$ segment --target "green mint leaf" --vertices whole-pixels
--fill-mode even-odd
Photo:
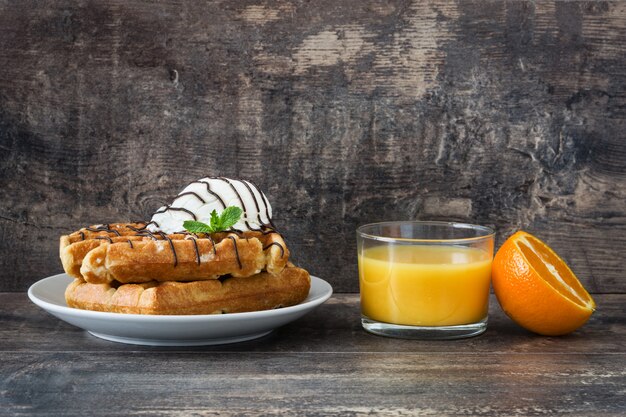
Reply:
[[[208,225],[202,222],[189,220],[184,221],[183,226],[188,232],[195,233],[214,233],[227,230],[238,222],[243,212],[241,208],[234,206],[228,206],[219,216],[214,209],[210,214],[210,224]]]
[[[208,225],[204,223],[197,221],[188,220],[184,221],[183,226],[188,232],[195,233],[212,233],[213,229]]]
[[[219,227],[220,225],[219,219],[220,220],[216,210],[213,210],[210,214],[210,227],[212,228],[212,232],[215,232],[221,229]]]
[[[230,228],[236,224],[240,219],[243,212],[241,208],[234,206],[229,206],[221,213],[220,220],[220,230],[225,230]]]

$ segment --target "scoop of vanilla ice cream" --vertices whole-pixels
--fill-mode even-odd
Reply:
[[[169,234],[184,231],[183,222],[187,220],[195,220],[209,224],[211,211],[216,210],[219,215],[227,206],[236,206],[244,210],[239,222],[232,227],[239,230],[258,230],[262,225],[271,225],[272,209],[268,200],[256,185],[248,181],[217,177],[207,177],[191,183],[183,189],[171,204],[159,208],[154,214],[148,227],[151,232],[156,232],[160,231]]]

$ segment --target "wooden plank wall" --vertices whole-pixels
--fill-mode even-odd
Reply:
[[[625,292],[624,264],[626,257],[626,2],[334,1],[68,1],[47,2],[8,0],[0,3],[0,291],[22,291],[39,278],[61,271],[57,256],[57,236],[86,224],[145,218],[189,182],[210,174],[254,179],[267,192],[296,261],[343,292],[358,292],[354,229],[362,223],[395,219],[447,219],[495,225],[500,241],[520,227],[548,241],[568,262],[592,292]]]

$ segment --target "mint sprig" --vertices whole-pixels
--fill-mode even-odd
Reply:
[[[195,233],[213,233],[213,229],[208,225],[202,222],[190,220],[186,220],[185,222],[184,220],[183,226],[188,232]]]
[[[189,220],[183,222],[183,226],[186,230],[192,233],[214,233],[227,230],[238,222],[243,212],[241,208],[234,206],[229,206],[224,209],[220,215],[214,209],[210,214],[210,222],[208,225],[202,222]]]

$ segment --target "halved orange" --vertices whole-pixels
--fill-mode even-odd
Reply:
[[[492,269],[492,280],[494,291],[501,306],[507,315],[522,327],[539,334],[552,336],[568,334],[584,324],[595,310],[596,306],[594,301],[565,262],[546,244],[529,233],[518,231],[504,242],[494,258]]]

